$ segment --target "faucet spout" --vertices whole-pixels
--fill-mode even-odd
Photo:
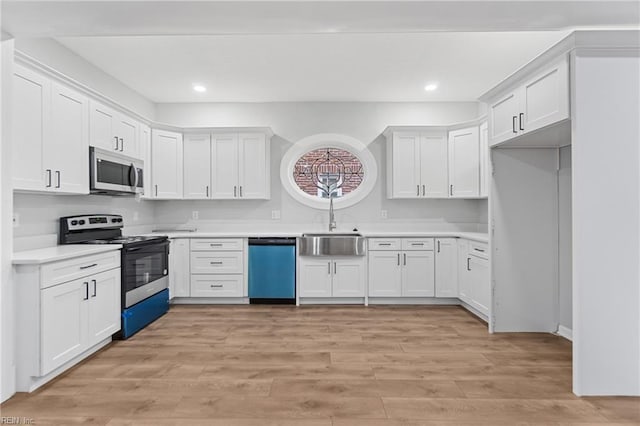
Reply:
[[[334,230],[337,226],[335,218],[333,202],[333,197],[334,196],[330,195],[329,218],[329,230],[330,232]]]

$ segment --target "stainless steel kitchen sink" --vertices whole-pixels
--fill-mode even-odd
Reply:
[[[354,233],[309,233],[302,235],[299,240],[299,252],[301,256],[364,256],[366,253],[366,238],[360,234]]]

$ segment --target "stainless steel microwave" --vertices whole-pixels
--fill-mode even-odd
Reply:
[[[117,195],[125,195],[130,194],[143,193],[144,175],[144,164],[142,160],[137,159],[94,147],[90,147],[90,192],[94,194]]]

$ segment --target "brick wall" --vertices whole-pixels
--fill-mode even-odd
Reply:
[[[316,185],[316,179],[335,179],[343,173],[344,179],[341,189],[341,194],[333,195],[336,197],[350,193],[354,190],[361,184],[363,175],[362,165],[359,159],[354,155],[346,150],[329,148],[331,149],[320,149],[309,152],[302,156],[296,163],[294,167],[294,179],[300,188],[306,193],[314,196],[318,196],[318,189]]]

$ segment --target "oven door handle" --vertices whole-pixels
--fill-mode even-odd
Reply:
[[[123,249],[128,253],[131,252],[135,252],[147,249],[152,249],[149,251],[157,251],[158,247],[168,247],[170,243],[169,243],[168,239],[164,241],[159,243],[153,243],[145,245],[140,247],[127,248]]]

